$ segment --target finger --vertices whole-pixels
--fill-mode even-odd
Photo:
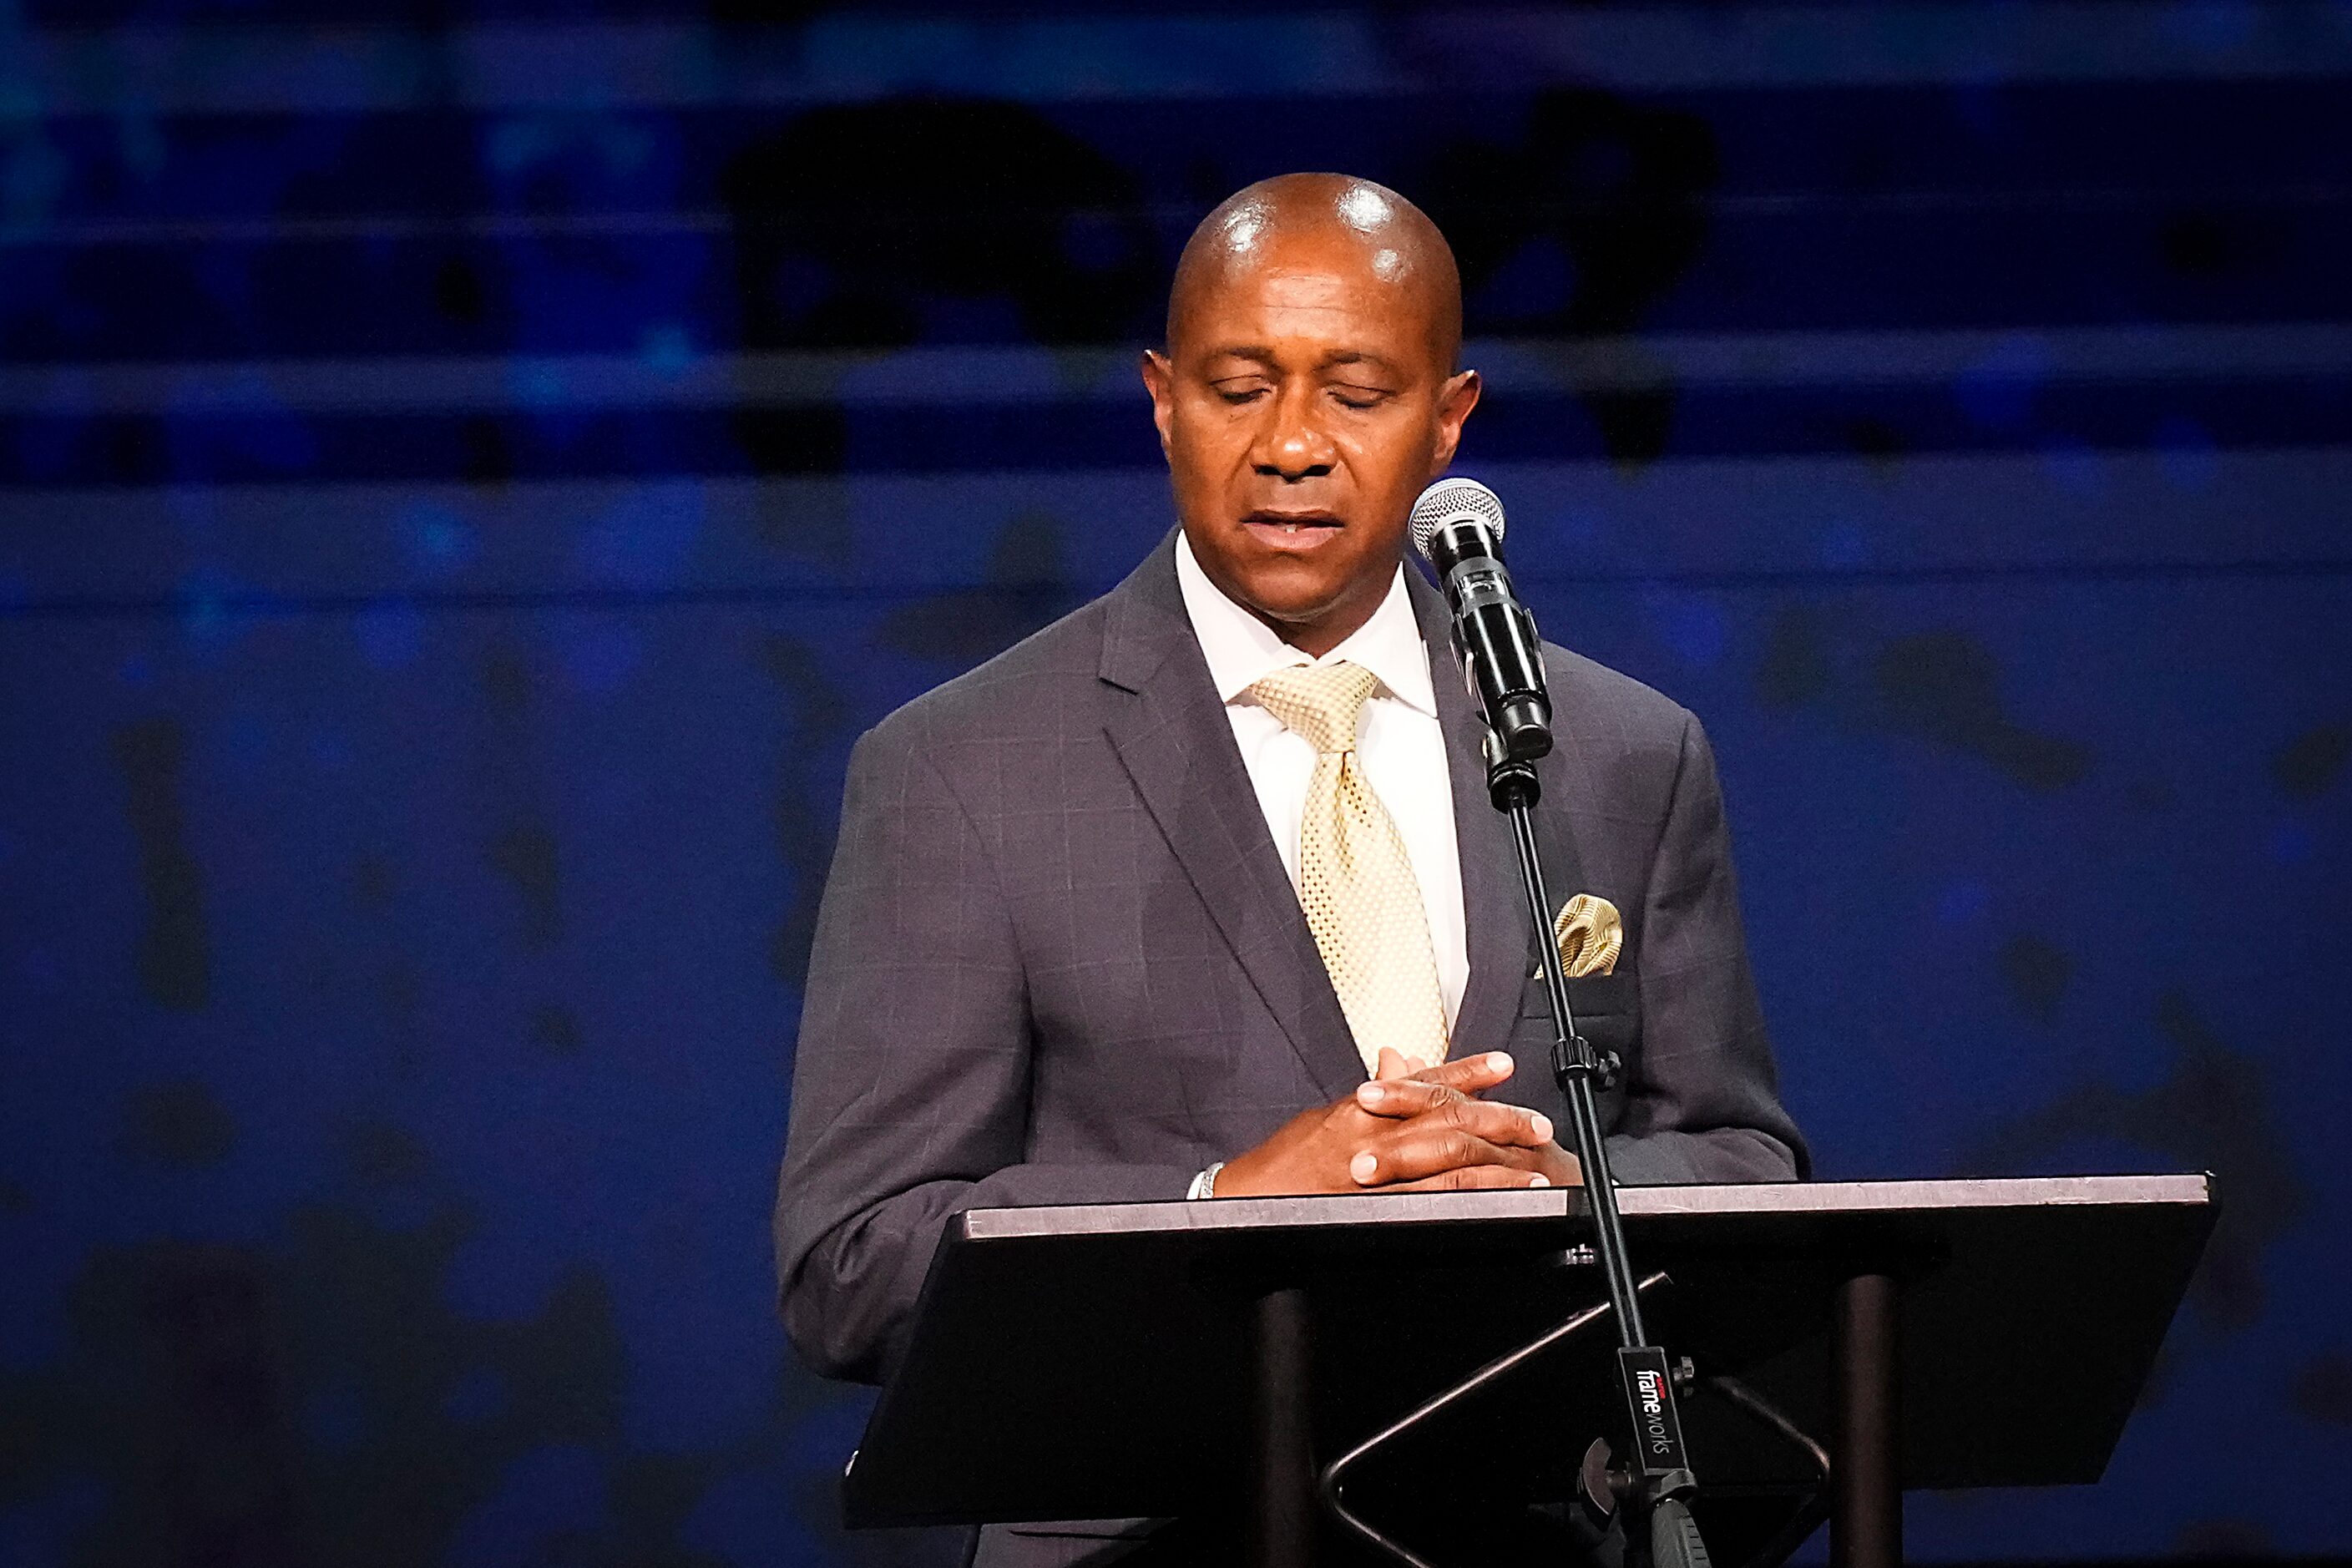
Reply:
[[[1506,1164],[1526,1173],[1540,1169],[1539,1151],[1491,1142],[1458,1127],[1444,1124],[1433,1116],[1405,1123],[1395,1131],[1360,1149],[1349,1160],[1349,1173],[1360,1187],[1420,1180],[1456,1168]]]
[[[1382,1193],[1484,1190],[1520,1190],[1547,1187],[1551,1184],[1542,1173],[1521,1171],[1512,1167],[1488,1165],[1459,1167],[1431,1177],[1384,1185],[1377,1189]]]
[[[1390,1118],[1406,1118],[1426,1114],[1453,1102],[1466,1099],[1460,1091],[1445,1085],[1411,1077],[1370,1081],[1358,1087],[1355,1097],[1357,1105],[1374,1115]]]
[[[1440,1122],[1500,1146],[1541,1150],[1552,1142],[1554,1129],[1549,1119],[1540,1113],[1517,1106],[1468,1099],[1458,1099],[1429,1114]]]
[[[1430,1117],[1490,1142],[1503,1142],[1528,1150],[1538,1150],[1552,1140],[1552,1119],[1521,1105],[1502,1105],[1495,1100],[1476,1100],[1434,1084],[1368,1084],[1357,1101],[1374,1116],[1402,1121]]]
[[[1406,1078],[1411,1070],[1411,1064],[1402,1054],[1391,1047],[1383,1047],[1379,1049],[1377,1068],[1374,1077],[1375,1080],[1392,1080]]]
[[[1371,1115],[1394,1121],[1430,1117],[1493,1142],[1536,1149],[1553,1142],[1554,1126],[1543,1114],[1520,1107],[1471,1099],[1443,1086],[1408,1080],[1391,1083],[1369,1083],[1360,1088],[1357,1104]]]
[[[1512,1076],[1516,1065],[1507,1053],[1496,1051],[1452,1060],[1410,1074],[1412,1079],[1443,1085],[1465,1093],[1475,1093],[1502,1083]]]
[[[1474,1094],[1508,1079],[1514,1069],[1513,1060],[1506,1052],[1483,1053],[1393,1077],[1389,1068],[1392,1058],[1401,1068],[1410,1065],[1407,1059],[1385,1047],[1380,1056],[1381,1070],[1375,1079],[1358,1088],[1357,1101],[1361,1108],[1375,1114],[1392,1117],[1423,1114],[1464,1095]]]

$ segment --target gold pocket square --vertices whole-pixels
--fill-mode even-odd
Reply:
[[[1624,942],[1620,910],[1607,900],[1581,892],[1564,903],[1555,921],[1555,935],[1566,972],[1570,978],[1612,974]]]

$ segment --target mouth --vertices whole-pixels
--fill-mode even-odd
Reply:
[[[1244,531],[1266,546],[1286,551],[1311,550],[1344,532],[1346,525],[1340,516],[1327,510],[1284,510],[1259,509],[1244,514],[1241,521]]]

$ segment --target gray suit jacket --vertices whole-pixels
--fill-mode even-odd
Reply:
[[[1181,605],[1170,538],[1116,590],[888,717],[856,744],[808,975],[775,1226],[784,1323],[805,1363],[827,1375],[877,1381],[891,1370],[934,1248],[950,1215],[970,1206],[1180,1199],[1202,1167],[1255,1145],[1297,1111],[1346,1095],[1365,1075]],[[1801,1173],[1801,1137],[1781,1107],[1745,950],[1715,765],[1697,720],[1657,692],[1560,647],[1546,647],[1558,747],[1543,763],[1538,829],[1553,897],[1591,890],[1616,903],[1627,928],[1618,982],[1583,998],[1634,1038],[1623,1087],[1603,1098],[1616,1175],[1626,1184],[1773,1180]],[[1408,570],[1450,752],[1471,970],[1454,1035],[1454,1055],[1509,1047],[1519,1070],[1494,1097],[1568,1119],[1548,1069],[1549,1019],[1507,821],[1486,803],[1476,710],[1452,669],[1443,596]]]

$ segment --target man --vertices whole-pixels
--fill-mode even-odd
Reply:
[[[1459,368],[1460,289],[1450,249],[1418,209],[1375,184],[1323,174],[1284,176],[1239,192],[1200,226],[1177,268],[1163,349],[1143,361],[1181,527],[1113,592],[891,716],[857,743],[809,974],[776,1227],[784,1319],[800,1353],[826,1374],[875,1380],[888,1372],[944,1223],[967,1206],[1571,1184],[1580,1173],[1554,1134],[1565,1108],[1545,1068],[1549,1023],[1507,824],[1486,802],[1477,714],[1452,672],[1443,598],[1402,560],[1410,506],[1452,460],[1480,383]],[[1713,761],[1696,720],[1664,697],[1561,648],[1546,647],[1558,748],[1543,763],[1539,830],[1551,889],[1606,897],[1624,913],[1623,991],[1635,1036],[1622,1087],[1604,1098],[1615,1173],[1625,1183],[1769,1180],[1800,1175],[1804,1148],[1780,1103],[1746,957]],[[1075,1563],[1102,1542],[992,1540],[984,1562]]]

